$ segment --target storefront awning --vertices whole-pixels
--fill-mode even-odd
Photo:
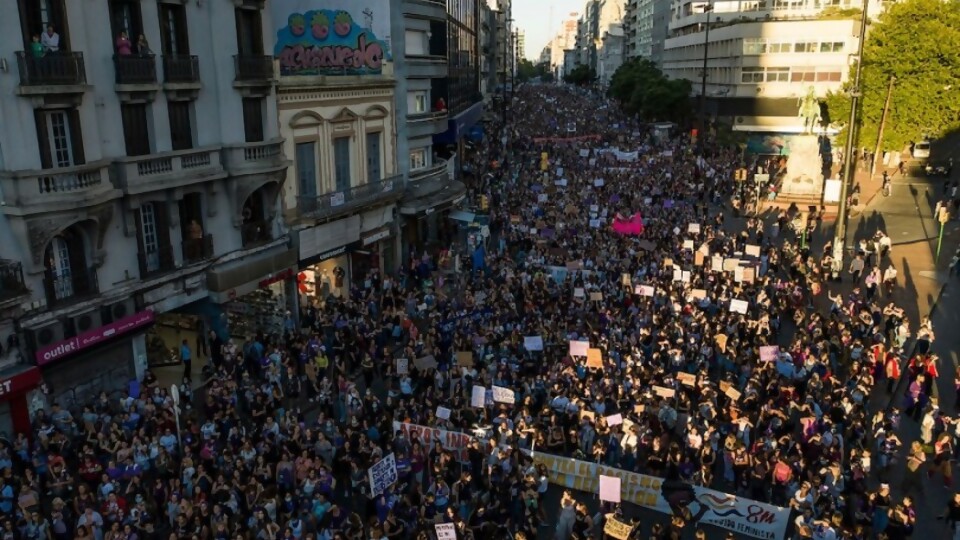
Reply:
[[[402,202],[400,210],[401,214],[411,216],[422,214],[428,215],[445,209],[450,206],[462,200],[466,192],[466,185],[458,181],[454,181],[449,183],[441,189],[435,191],[425,196]]]
[[[454,220],[461,221],[468,224],[473,222],[475,218],[475,214],[461,210],[454,210],[450,212],[448,217]]]

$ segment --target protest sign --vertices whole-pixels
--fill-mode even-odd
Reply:
[[[591,292],[590,295],[590,301],[602,301],[603,299],[603,293],[601,292]]]
[[[715,272],[719,272],[723,271],[723,267],[724,259],[720,256],[716,255],[711,258],[711,271]]]
[[[779,347],[775,345],[769,346],[761,346],[759,349],[760,361],[775,361],[779,353]]]
[[[456,532],[456,528],[454,523],[435,523],[435,529],[437,540],[457,540]]]
[[[494,402],[500,403],[511,404],[515,404],[515,394],[512,389],[493,385],[492,388]]]
[[[471,402],[471,407],[482,408],[486,405],[486,388],[483,386],[475,385],[472,387]]]
[[[656,244],[649,240],[644,239],[638,243],[638,247],[646,251],[652,251],[656,248]]]
[[[745,254],[749,256],[756,257],[760,257],[760,246],[747,244],[745,248]]]
[[[451,414],[451,410],[442,406],[438,406],[436,410],[435,415],[439,418],[444,420],[448,420]]]
[[[436,369],[438,365],[433,355],[429,355],[421,358],[414,359],[414,364],[419,371],[422,371],[430,369]]]
[[[604,418],[608,426],[613,427],[619,425],[623,423],[623,419],[622,415],[618,413],[619,414],[611,415]]]
[[[569,355],[573,357],[586,357],[588,354],[589,342],[585,341],[579,341],[569,340]]]
[[[614,476],[599,475],[599,497],[601,501],[605,501],[617,503],[621,503],[621,478]]]
[[[727,352],[726,351],[726,347],[728,339],[728,336],[724,334],[717,334],[715,337],[715,341],[719,350],[723,353]]]
[[[394,453],[391,453],[369,468],[368,473],[371,495],[375,497],[384,492],[398,481],[398,476]]]
[[[701,227],[699,223],[689,223],[688,226],[688,232],[692,234],[699,234],[701,231]]]
[[[731,299],[730,304],[730,311],[735,313],[746,314],[749,306],[747,301],[738,299]]]
[[[468,448],[473,437],[461,432],[447,430],[415,424],[393,421],[393,432],[402,432],[408,441],[415,439],[419,440],[423,448],[432,448],[435,442],[439,441],[444,449],[452,453],[459,463],[469,462]]]
[[[589,368],[603,368],[602,357],[602,353],[600,349],[594,348],[589,348],[587,352],[587,357],[586,366]]]
[[[588,157],[590,154],[590,149],[580,149],[579,152],[579,156],[582,157]]]
[[[707,293],[705,289],[692,289],[690,295],[692,299],[698,300],[703,299],[707,297]]]
[[[632,284],[631,275],[628,273],[622,273],[621,276],[621,284],[628,287]]]
[[[693,251],[695,247],[694,241],[691,239],[687,239],[683,241],[682,247],[683,249]]]
[[[740,260],[735,258],[727,258],[723,260],[723,272],[731,272],[735,270],[740,264]]]
[[[600,187],[604,186],[604,179],[595,179],[593,183],[594,187]]]
[[[460,351],[456,353],[456,361],[458,366],[465,367],[472,367],[474,363],[473,351]]]
[[[524,336],[524,348],[528,351],[544,351],[544,345],[543,340],[541,336],[537,335],[538,336]]]
[[[647,297],[652,297],[655,291],[653,286],[645,285],[637,285],[634,289],[634,293]]]
[[[604,534],[609,536],[617,540],[627,540],[631,535],[633,528],[631,525],[620,521],[616,518],[614,514],[607,514],[604,524]]]
[[[703,265],[705,261],[705,256],[702,252],[698,251],[695,253],[695,257],[694,264],[697,266],[703,266]]]
[[[725,395],[735,402],[739,400],[741,396],[741,392],[735,388],[731,385],[726,388],[724,392]]]
[[[677,377],[681,384],[688,386],[695,386],[696,375],[683,372],[678,372]]]
[[[743,275],[744,267],[738,266],[734,268],[734,282],[739,283],[743,282]]]
[[[578,287],[574,289],[574,297],[578,298],[582,298],[585,296],[584,289],[580,287]]]
[[[654,385],[653,388],[653,392],[657,395],[666,398],[671,398],[675,396],[675,390],[671,388],[667,388],[662,386],[658,386]]]
[[[398,375],[404,375],[408,374],[409,368],[409,359],[405,358],[397,358],[395,362],[396,367],[396,371]]]

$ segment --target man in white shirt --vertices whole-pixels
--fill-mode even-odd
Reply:
[[[41,35],[41,44],[44,50],[47,54],[60,52],[60,36],[54,29],[53,25],[48,25],[47,29],[48,30]]]
[[[888,297],[892,294],[893,288],[895,286],[898,273],[896,269],[893,265],[889,265],[886,269],[883,274],[883,282],[886,293]]]

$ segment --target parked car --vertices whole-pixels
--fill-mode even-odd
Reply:
[[[930,150],[931,144],[929,140],[923,140],[915,143],[912,152],[912,157],[915,159],[928,159],[930,156]]]

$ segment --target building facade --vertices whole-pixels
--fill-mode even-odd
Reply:
[[[278,121],[285,144],[285,154],[293,158],[282,193],[284,213],[297,251],[297,303],[301,306],[322,301],[329,296],[348,296],[351,287],[362,288],[371,273],[397,267],[400,238],[396,215],[397,203],[404,191],[404,178],[398,167],[397,128],[398,122],[391,5],[386,1],[373,0],[365,2],[326,0],[321,3],[278,0],[270,4],[276,28],[272,48],[279,65]],[[335,25],[333,33],[316,31],[327,20]],[[333,53],[345,48],[354,51],[350,57]],[[308,33],[303,25],[306,21],[312,29]]]
[[[472,32],[464,32],[464,23],[452,24],[454,17],[443,0],[404,0],[398,3],[400,11],[395,18],[396,35],[403,35],[405,39],[394,38],[395,54],[394,70],[397,86],[397,146],[399,150],[398,169],[406,181],[405,194],[398,204],[398,216],[403,242],[400,254],[405,257],[410,251],[437,239],[441,223],[450,208],[465,197],[466,187],[455,179],[459,143],[472,126],[467,121],[475,104],[482,113],[482,98],[480,94],[479,4],[471,3],[471,15],[457,10],[456,15],[472,25]]]
[[[706,91],[708,115],[727,120],[738,130],[757,132],[799,133],[803,126],[797,115],[797,101],[812,89],[819,98],[838,88],[848,79],[849,57],[857,52],[860,14],[840,15],[825,13],[823,5],[812,2],[795,3],[775,2],[764,8],[737,2],[718,1],[713,4],[713,13],[704,13],[704,3],[675,0],[670,25],[671,36],[664,42],[663,71],[672,78],[684,78],[692,81],[695,95],[700,95],[703,60],[705,49],[707,54]],[[863,4],[857,0],[844,0],[839,4],[830,4],[842,9],[859,8]],[[870,13],[878,13],[882,6],[871,2]],[[708,18],[710,27],[708,42],[706,30]]]
[[[55,401],[70,407],[98,391],[122,388],[152,365],[170,363],[173,343],[153,331],[190,313],[204,315],[190,319],[192,330],[214,330],[226,337],[240,330],[231,327],[230,305],[274,275],[291,256],[279,204],[288,166],[277,124],[274,62],[263,44],[271,42],[271,17],[262,0],[193,3],[121,1],[84,3],[61,0],[22,0],[0,20],[0,50],[17,52],[10,57],[15,68],[0,79],[1,148],[0,273],[5,279],[0,334],[19,336],[16,372],[18,390],[1,396],[0,427],[20,430],[31,414]],[[31,51],[31,41],[40,38],[44,44],[42,51]],[[42,381],[43,393],[32,391]]]

